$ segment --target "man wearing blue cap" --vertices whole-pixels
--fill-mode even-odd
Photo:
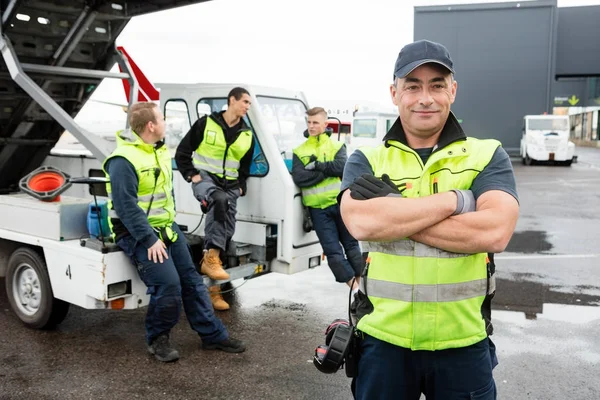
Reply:
[[[401,399],[418,400],[423,392],[428,399],[496,399],[496,388],[492,373],[496,364],[495,347],[489,338],[492,333],[491,302],[495,289],[493,254],[504,251],[516,226],[519,210],[514,175],[509,157],[498,141],[468,138],[450,109],[457,92],[453,62],[447,49],[439,43],[421,40],[405,46],[399,53],[390,90],[393,103],[398,107],[399,117],[377,148],[360,148],[350,156],[344,171],[340,200],[342,217],[351,234],[362,242],[363,251],[368,251],[370,260],[354,303],[360,337],[358,371],[353,381],[353,391],[357,399]],[[472,132],[476,137],[484,132]]]

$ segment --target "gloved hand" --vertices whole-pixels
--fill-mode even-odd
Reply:
[[[304,168],[307,170],[314,170],[317,164],[317,159],[316,155],[312,154],[310,158],[308,163],[306,164]]]
[[[317,171],[324,172],[327,166],[327,162],[325,162],[315,161],[315,170]]]
[[[391,180],[387,174],[382,175],[381,180],[372,175],[368,174],[364,174],[353,182],[349,187],[351,192],[350,194],[353,199],[360,200],[365,200],[380,197],[392,196],[397,197],[402,197],[401,193],[396,186]]]
[[[457,215],[465,213],[470,212],[476,211],[476,201],[473,194],[472,190],[455,190],[451,190],[456,193],[457,197],[457,207],[452,215]]]

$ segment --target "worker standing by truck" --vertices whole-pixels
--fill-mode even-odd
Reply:
[[[359,243],[347,230],[342,220],[337,199],[340,190],[342,173],[347,159],[346,150],[344,143],[331,140],[330,136],[326,133],[327,123],[327,113],[322,107],[315,107],[307,111],[308,137],[304,143],[293,150],[292,175],[293,181],[302,189],[302,202],[309,210],[313,225],[327,259],[329,266],[337,281],[348,284],[354,291],[358,291],[359,278],[362,271],[363,262]]]

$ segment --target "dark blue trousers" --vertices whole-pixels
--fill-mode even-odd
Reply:
[[[428,400],[460,400],[464,399],[483,400],[495,400],[497,393],[491,370],[498,364],[494,345],[488,337],[480,342],[464,348],[435,351],[413,351],[381,341],[365,334],[360,346],[361,351],[358,369],[358,376],[352,381],[352,389],[356,400],[418,400],[423,392]]]
[[[197,332],[204,343],[220,342],[227,339],[229,335],[221,320],[215,316],[208,292],[201,276],[196,270],[185,237],[175,222],[172,229],[179,234],[177,240],[166,248],[169,258],[162,263],[149,260],[147,254],[147,249],[141,244],[136,244],[135,239],[129,236],[119,240],[118,244],[137,266],[138,274],[147,286],[147,293],[151,295],[145,322],[147,342],[150,344],[157,337],[163,334],[168,334],[177,323],[179,319],[182,300],[185,312],[191,328]]]
[[[349,281],[353,278],[361,275],[364,266],[363,262],[362,255],[358,241],[349,233],[342,220],[338,203],[324,209],[313,208],[309,208],[314,228],[324,252],[327,258],[328,264],[337,281],[345,283]]]

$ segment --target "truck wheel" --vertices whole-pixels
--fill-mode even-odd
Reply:
[[[528,156],[528,154],[526,153],[524,158],[523,159],[524,164],[528,166],[529,166],[533,165],[533,161],[534,162],[532,158]]]
[[[68,312],[69,303],[54,298],[45,261],[37,252],[30,248],[23,247],[14,251],[10,257],[5,280],[5,286],[8,299],[12,309],[26,326],[37,329],[51,329],[64,320]]]

